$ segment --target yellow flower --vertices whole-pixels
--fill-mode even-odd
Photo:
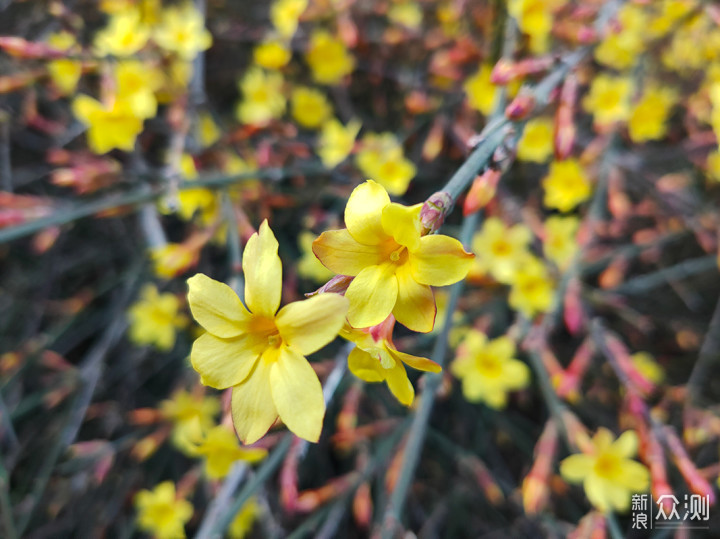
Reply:
[[[390,315],[381,325],[363,330],[356,329],[346,326],[341,332],[342,337],[352,342],[356,345],[348,357],[348,366],[350,371],[359,378],[367,382],[386,382],[389,389],[401,404],[408,406],[412,404],[414,397],[414,389],[408,378],[404,364],[421,371],[430,372],[441,372],[441,366],[426,358],[413,356],[409,354],[398,351],[392,341],[392,332],[396,320]]]
[[[48,70],[50,77],[54,84],[62,95],[67,95],[72,94],[75,90],[82,74],[82,63],[76,60],[63,58],[61,59],[53,60],[48,63]]]
[[[95,153],[102,154],[116,148],[128,151],[133,150],[137,136],[142,132],[143,126],[142,118],[137,117],[128,101],[120,99],[116,99],[111,107],[107,107],[98,101],[86,95],[79,95],[73,100],[72,107],[73,112],[80,121],[88,127],[87,138],[89,148]]]
[[[218,425],[209,430],[200,443],[195,446],[193,451],[194,455],[204,457],[205,461],[205,473],[209,479],[222,479],[229,473],[232,466],[236,461],[240,460],[250,463],[255,463],[265,458],[267,451],[261,448],[244,448],[239,445],[235,433],[222,425]]]
[[[623,512],[629,510],[632,493],[646,492],[649,486],[649,472],[645,466],[631,459],[637,452],[638,440],[635,431],[626,431],[616,441],[611,431],[601,427],[592,439],[592,452],[572,455],[560,462],[560,474],[571,483],[582,483],[586,494],[591,503],[601,512],[608,512],[614,510]]]
[[[528,247],[532,237],[530,230],[524,224],[518,224],[507,228],[499,218],[491,217],[484,222],[481,230],[473,236],[472,248],[476,256],[475,262],[471,271],[475,275],[485,275],[489,273],[499,282],[508,283],[512,282],[516,272],[525,259],[528,253]]]
[[[369,133],[363,137],[361,148],[356,157],[356,161],[364,176],[373,178],[391,194],[398,196],[406,192],[410,182],[417,172],[414,164],[404,157],[402,148],[395,135],[389,132],[379,134]]]
[[[355,63],[353,56],[349,54],[343,42],[324,30],[314,30],[311,35],[309,48],[306,56],[306,60],[311,69],[314,78],[318,83],[332,85],[340,83],[345,76],[353,71]]]
[[[428,332],[433,330],[436,308],[431,286],[445,286],[464,279],[475,256],[466,252],[458,240],[442,235],[421,235],[420,211],[423,204],[408,207],[391,202],[386,190],[376,182],[368,180],[356,188],[349,198],[345,211],[346,229],[325,232],[313,243],[313,251],[323,264],[336,273],[354,277],[345,294],[350,303],[347,320],[353,327],[360,328],[380,324],[392,313],[398,321],[413,331]]]
[[[628,126],[629,135],[633,142],[641,142],[660,139],[664,136],[667,130],[666,121],[673,106],[677,99],[676,92],[668,88],[652,87],[647,89],[638,103],[634,106],[629,119]]]
[[[181,243],[168,243],[168,244],[151,250],[151,258],[153,263],[155,274],[159,277],[165,279],[170,279],[179,275],[184,272],[191,266],[196,265],[198,258],[198,251]]]
[[[618,21],[620,28],[618,32],[610,32],[603,39],[594,52],[596,60],[600,63],[622,71],[633,66],[645,47],[643,38],[648,24],[647,16],[643,7],[633,4],[624,4],[618,11]]]
[[[326,282],[334,276],[334,273],[325,267],[314,254],[312,250],[312,245],[317,236],[309,231],[305,230],[299,234],[298,242],[301,252],[301,257],[297,264],[297,270],[299,275],[304,278],[320,283]]]
[[[361,123],[355,119],[351,121],[344,127],[337,119],[332,118],[323,123],[319,138],[317,152],[325,166],[330,169],[336,166],[346,159],[353,149],[357,135],[361,127]]]
[[[630,98],[633,89],[631,79],[627,77],[617,77],[599,73],[593,80],[588,93],[583,100],[583,107],[594,115],[594,120],[597,125],[603,126],[628,119],[630,115]]]
[[[193,515],[193,505],[185,499],[177,499],[174,484],[170,481],[166,481],[159,484],[152,490],[140,490],[133,500],[138,511],[138,526],[158,539],[176,539],[185,537],[184,525]]]
[[[202,112],[199,116],[196,128],[196,135],[198,142],[202,148],[206,148],[214,144],[221,138],[221,132],[218,126],[215,122],[211,114],[207,112]]]
[[[397,0],[392,2],[388,10],[387,15],[389,20],[413,30],[417,29],[422,25],[423,15],[422,9],[417,2],[410,0]]]
[[[639,371],[642,376],[654,384],[659,385],[663,381],[665,374],[661,366],[656,361],[652,355],[646,352],[637,352],[631,356],[631,360],[635,368]]]
[[[179,312],[180,300],[174,295],[170,293],[159,294],[156,285],[148,284],[142,288],[140,299],[129,308],[128,315],[130,320],[129,337],[137,345],[153,345],[160,350],[167,351],[174,346],[177,329],[185,327],[187,323],[187,317]]]
[[[142,23],[140,13],[136,8],[130,8],[112,15],[107,26],[96,34],[94,40],[94,46],[97,54],[101,56],[111,55],[121,57],[131,56],[144,47],[150,36],[150,31],[146,25]]]
[[[203,384],[220,389],[232,388],[232,417],[237,432],[243,443],[253,443],[262,437],[279,417],[297,436],[312,441],[319,440],[325,409],[321,386],[316,374],[304,356],[320,349],[336,336],[343,324],[348,302],[341,296],[334,294],[321,294],[304,301],[288,304],[278,312],[282,285],[282,271],[277,241],[265,220],[259,232],[252,236],[245,247],[243,257],[246,308],[231,288],[202,274],[198,274],[188,280],[189,290],[188,299],[193,316],[207,330],[192,346],[191,361]]]
[[[244,539],[251,530],[257,516],[260,512],[260,508],[255,497],[251,497],[242,507],[234,518],[228,530],[231,539]]]
[[[293,118],[303,127],[311,129],[320,127],[332,114],[332,108],[324,93],[315,89],[304,87],[298,87],[293,90],[291,96],[291,109]]]
[[[543,203],[546,207],[557,209],[563,212],[568,212],[589,198],[591,193],[591,185],[580,163],[575,159],[568,159],[561,161],[552,161],[548,174],[543,178],[542,185],[545,191]]]
[[[289,38],[293,36],[296,31],[300,17],[307,7],[309,0],[276,0],[270,8],[270,17],[273,25],[283,38]]]
[[[540,117],[529,120],[526,125],[517,146],[517,157],[519,160],[543,163],[547,161],[553,153],[554,145],[553,141],[554,133],[554,125],[551,118]]]
[[[462,381],[462,389],[464,397],[471,402],[483,402],[494,409],[501,409],[506,406],[508,392],[521,389],[528,385],[530,377],[530,371],[524,363],[514,358],[515,352],[515,343],[505,335],[489,341],[484,333],[471,329],[467,333],[464,339],[458,348],[457,355],[450,367],[452,373]]]
[[[153,33],[153,38],[158,45],[167,51],[174,52],[181,58],[188,61],[193,60],[198,53],[209,48],[212,43],[212,37],[205,27],[205,22],[202,13],[196,9],[192,3],[188,2],[180,6],[169,7],[163,10],[160,23]]]
[[[537,54],[546,52],[549,47],[548,43],[553,21],[553,11],[564,4],[566,0],[510,0],[508,3],[508,11],[517,21],[521,31],[530,37],[529,43],[531,52]]]
[[[286,101],[283,91],[284,80],[282,74],[275,72],[267,72],[256,66],[252,66],[245,74],[239,86],[243,94],[243,99],[239,104],[236,110],[236,117],[242,123],[263,126],[271,120],[281,117],[285,111]]]
[[[578,250],[578,245],[576,237],[579,225],[579,221],[577,217],[570,216],[566,217],[558,216],[552,216],[547,219],[545,223],[545,235],[543,243],[543,250],[546,257],[557,265],[559,269],[564,269]]]
[[[529,255],[516,271],[508,300],[511,307],[529,318],[538,312],[544,312],[551,306],[553,297],[553,284],[544,265],[535,257]]]
[[[278,40],[271,39],[263,42],[254,48],[253,54],[254,62],[264,68],[271,70],[275,70],[284,66],[290,61],[292,54],[288,46],[285,42]]]
[[[197,441],[202,439],[203,435],[214,426],[214,418],[220,410],[220,403],[216,396],[205,396],[180,389],[174,392],[171,398],[160,403],[160,412],[165,419],[173,423],[172,443],[185,454],[191,455]]]
[[[468,78],[464,83],[463,88],[468,98],[468,102],[471,107],[479,111],[485,115],[489,115],[495,108],[498,96],[498,88],[490,80],[492,70],[492,66],[488,64],[484,64],[479,68],[477,72]]]
[[[162,74],[154,67],[136,60],[124,60],[116,64],[114,72],[117,88],[117,99],[124,100],[135,115],[139,118],[150,118],[156,116],[157,106],[157,100],[154,92],[159,89],[162,84]]]

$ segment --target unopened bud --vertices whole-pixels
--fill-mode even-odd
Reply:
[[[572,152],[576,135],[576,128],[573,120],[574,116],[574,110],[577,97],[578,83],[575,73],[570,73],[566,78],[560,91],[559,102],[555,118],[554,146],[556,159],[561,160],[566,159]]]
[[[310,297],[322,293],[333,293],[344,294],[353,279],[351,276],[337,275],[330,279],[325,285],[314,291],[306,294],[306,297]]]
[[[463,215],[467,216],[485,207],[495,196],[501,173],[499,170],[487,169],[484,173],[476,177],[465,199],[463,207]]]
[[[535,97],[528,91],[521,91],[506,108],[505,115],[509,120],[520,120],[525,118],[534,110],[536,102]]]
[[[439,191],[430,196],[426,201],[423,206],[420,213],[420,218],[422,226],[426,234],[432,233],[439,229],[443,223],[446,215],[449,213],[453,206],[453,200],[450,194],[443,191]]]
[[[506,59],[500,59],[493,69],[490,80],[494,84],[499,85],[503,85],[509,82],[523,78],[529,75],[533,75],[541,73],[550,68],[555,61],[554,57],[550,56],[526,59],[518,62],[513,62]]]

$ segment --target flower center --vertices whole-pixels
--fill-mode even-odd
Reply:
[[[617,476],[619,469],[618,459],[611,455],[600,455],[597,459],[594,466],[594,470],[597,475],[601,477],[611,479]]]
[[[400,246],[390,253],[389,257],[390,261],[400,265],[405,263],[408,257],[407,250],[406,246]]]

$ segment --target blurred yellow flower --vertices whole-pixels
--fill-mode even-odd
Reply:
[[[420,211],[423,204],[407,207],[390,201],[387,191],[375,181],[368,180],[356,188],[350,196],[345,211],[346,229],[326,231],[313,243],[313,251],[323,264],[336,273],[354,277],[344,296],[351,302],[347,320],[353,327],[362,328],[380,324],[392,313],[399,322],[414,331],[427,332],[433,330],[436,308],[431,286],[445,286],[465,278],[475,256],[466,252],[459,240],[443,235],[421,235]]]
[[[332,85],[340,83],[345,76],[353,71],[355,63],[354,57],[348,51],[343,42],[324,30],[315,30],[311,33],[309,48],[306,55],[306,60],[311,69],[314,78],[318,83]]]
[[[664,380],[665,374],[663,368],[660,366],[652,355],[646,352],[638,352],[631,355],[631,360],[634,366],[640,373],[644,377],[655,385],[659,385]]]
[[[176,498],[175,485],[170,481],[166,481],[159,484],[152,490],[142,490],[135,495],[134,503],[138,513],[138,526],[158,539],[176,539],[185,537],[184,525],[193,515],[193,506],[188,500]]]
[[[270,17],[273,25],[280,34],[286,39],[292,37],[296,31],[300,17],[307,7],[309,0],[276,0],[272,5],[270,9]]]
[[[483,402],[494,409],[501,409],[506,406],[508,392],[525,388],[529,384],[530,376],[529,368],[522,362],[514,358],[515,352],[515,344],[509,337],[503,336],[489,341],[484,333],[470,328],[458,348],[456,357],[450,366],[451,372],[461,380],[463,395],[469,402]]]
[[[114,74],[117,87],[117,99],[124,100],[138,118],[151,118],[156,115],[157,107],[157,100],[154,94],[163,84],[162,73],[156,68],[138,60],[124,60],[117,63],[114,68]]]
[[[595,508],[602,512],[606,513],[614,510],[624,512],[630,509],[631,494],[647,491],[650,483],[650,474],[645,466],[631,459],[637,452],[638,440],[635,431],[625,431],[616,441],[611,431],[601,427],[592,439],[592,450],[588,453],[571,455],[560,462],[560,472],[564,479],[572,483],[583,483],[586,495]]]
[[[76,60],[63,58],[61,59],[53,60],[48,63],[48,70],[50,77],[58,91],[63,95],[67,95],[72,94],[75,90],[82,74],[82,63]]]
[[[178,6],[173,6],[163,9],[160,22],[153,32],[154,41],[164,50],[175,53],[181,58],[188,61],[193,60],[198,53],[209,48],[212,43],[212,37],[205,27],[205,21],[203,15],[190,1]]]
[[[150,36],[150,30],[141,20],[141,16],[138,8],[129,8],[112,15],[106,27],[96,33],[94,40],[95,53],[101,56],[111,56],[125,57],[133,55],[145,46]]]
[[[630,99],[633,88],[631,79],[627,77],[613,76],[602,73],[595,76],[592,81],[588,93],[583,100],[583,108],[594,115],[594,120],[597,125],[603,126],[628,119],[630,115]]]
[[[171,293],[159,293],[157,287],[153,284],[146,284],[141,291],[140,299],[131,306],[128,312],[130,322],[129,333],[130,340],[139,345],[152,345],[163,351],[168,351],[174,346],[176,335],[176,330],[185,327],[188,322],[187,316],[179,312],[181,303],[178,297]]]
[[[405,406],[410,406],[414,399],[414,389],[408,378],[404,364],[421,371],[437,373],[441,371],[440,365],[426,358],[413,356],[409,354],[398,351],[392,341],[392,333],[395,323],[394,317],[389,316],[381,325],[363,330],[345,326],[339,335],[357,345],[348,355],[348,366],[350,371],[359,378],[367,382],[386,382],[388,387],[397,400]]]
[[[253,59],[256,64],[264,68],[271,70],[275,70],[284,66],[290,61],[292,54],[287,43],[274,39],[269,39],[256,46],[253,52]]]
[[[549,173],[541,180],[545,192],[543,202],[546,207],[557,209],[563,212],[570,211],[590,197],[592,189],[591,184],[581,164],[575,159],[568,159],[561,161],[553,161],[550,166]]]
[[[203,384],[219,389],[232,388],[232,415],[236,431],[243,443],[253,443],[262,437],[279,417],[298,437],[317,442],[321,432],[325,408],[320,382],[304,355],[317,351],[335,338],[344,322],[348,301],[338,294],[321,294],[300,302],[291,303],[279,310],[282,283],[282,271],[277,241],[265,220],[259,231],[248,240],[242,258],[245,277],[245,298],[247,309],[231,288],[202,274],[198,274],[188,280],[188,299],[193,316],[207,331],[192,345],[191,360],[193,367],[200,375]]]
[[[554,124],[552,118],[542,117],[538,117],[528,121],[518,142],[517,149],[517,159],[525,161],[530,161],[540,163],[546,163],[553,153],[554,147]]]
[[[677,93],[670,88],[650,87],[645,91],[640,100],[633,108],[628,123],[628,129],[631,140],[635,143],[661,139],[667,131],[666,121],[672,108],[677,101]]]
[[[529,255],[516,271],[508,300],[511,307],[529,318],[539,312],[543,312],[550,308],[553,299],[554,285],[544,265],[536,257]]]
[[[121,99],[115,99],[112,105],[108,107],[96,100],[86,95],[79,95],[73,100],[72,109],[77,119],[88,127],[87,136],[87,142],[89,147],[94,153],[103,154],[115,148],[127,151],[132,151],[137,137],[143,130],[143,119],[137,116],[128,101]]]
[[[277,72],[267,72],[256,66],[250,67],[240,82],[239,87],[243,94],[243,99],[238,105],[236,111],[236,117],[242,123],[261,126],[266,124],[271,120],[281,117],[285,111],[286,105],[286,99],[283,92],[284,80],[283,76]]]
[[[618,70],[624,70],[633,66],[645,47],[644,40],[648,25],[648,18],[644,6],[629,3],[623,5],[619,8],[617,17],[620,29],[608,33],[594,50],[595,59],[600,63]]]
[[[159,277],[165,279],[170,279],[179,275],[197,263],[199,252],[195,249],[190,247],[182,243],[168,243],[166,245],[152,249],[150,254],[155,273]]]
[[[159,408],[162,415],[165,419],[173,423],[172,443],[186,455],[192,455],[195,444],[214,426],[214,418],[220,410],[220,403],[217,397],[193,393],[181,389],[174,392],[170,398],[161,402]]]
[[[509,0],[508,5],[508,11],[513,18],[515,18],[521,31],[529,36],[529,44],[531,52],[537,54],[546,52],[549,47],[549,38],[553,22],[553,11],[567,2],[564,0]]]
[[[336,118],[331,118],[323,123],[318,142],[317,152],[325,166],[330,169],[336,166],[346,159],[353,149],[357,135],[361,127],[361,123],[356,120],[352,120],[344,127]]]
[[[228,530],[231,539],[244,539],[251,530],[256,519],[260,512],[260,508],[255,497],[251,497],[242,507],[234,518]]]
[[[567,265],[575,255],[579,248],[576,237],[579,226],[579,218],[572,216],[551,216],[545,221],[544,228],[544,232],[543,251],[546,257],[557,265],[561,269],[565,269]]]
[[[193,455],[204,458],[206,476],[211,479],[222,479],[229,473],[233,464],[237,461],[252,463],[258,462],[265,458],[267,451],[261,448],[244,448],[239,445],[235,432],[223,425],[218,425],[207,431],[200,442],[193,449]]]
[[[498,94],[498,87],[490,81],[492,66],[488,64],[483,64],[478,70],[465,81],[463,88],[467,96],[469,105],[487,116],[491,113],[496,105]]]
[[[294,119],[303,127],[313,129],[320,127],[328,118],[332,116],[332,107],[328,101],[324,93],[316,89],[305,87],[298,87],[292,90],[291,99],[291,113]]]
[[[475,276],[490,274],[498,281],[504,283],[509,283],[513,281],[516,271],[524,261],[529,252],[528,248],[532,237],[531,231],[523,224],[517,224],[508,228],[499,218],[489,217],[483,224],[481,230],[474,235],[472,242],[472,249],[476,256],[471,272]]]
[[[196,128],[196,136],[198,142],[203,149],[211,146],[221,138],[221,131],[210,113],[206,112],[202,112],[199,116]]]
[[[299,275],[304,278],[320,283],[326,282],[334,276],[334,273],[325,267],[318,259],[312,251],[312,245],[317,236],[309,231],[305,230],[299,234],[298,241],[301,253],[301,257],[297,263],[297,270]]]
[[[385,188],[390,194],[398,196],[406,192],[410,182],[416,173],[416,166],[404,156],[402,147],[394,134],[389,132],[379,134],[369,133],[364,136],[361,142],[361,147],[356,156],[356,162],[365,176],[373,179]]]
[[[394,23],[401,25],[413,30],[417,30],[422,25],[423,17],[423,11],[420,5],[415,0],[394,0],[390,5],[387,13],[388,19]]]

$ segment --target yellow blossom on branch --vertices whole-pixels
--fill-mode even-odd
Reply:
[[[191,455],[195,443],[203,437],[204,433],[210,430],[214,424],[214,418],[220,410],[220,403],[216,396],[206,396],[189,392],[181,389],[174,392],[170,399],[165,400],[160,403],[160,412],[164,418],[173,423],[172,440],[173,444],[185,454]]]
[[[324,93],[316,89],[304,87],[298,87],[293,90],[291,96],[291,112],[294,119],[303,127],[313,129],[320,127],[332,114],[332,107],[328,101]]]
[[[472,242],[472,248],[477,257],[470,272],[474,275],[483,275],[490,274],[501,283],[509,283],[513,281],[515,273],[527,256],[529,244],[532,238],[532,233],[525,225],[519,224],[507,228],[499,218],[492,217],[485,220],[480,231],[474,235]]]
[[[640,100],[633,108],[628,123],[628,131],[632,142],[641,142],[661,139],[665,134],[667,130],[666,122],[670,112],[677,99],[677,94],[671,88],[651,87],[645,91]]]
[[[545,312],[552,304],[554,289],[554,284],[542,262],[532,255],[528,255],[525,261],[520,264],[514,276],[508,301],[511,307],[529,318],[540,312]]]
[[[290,61],[292,54],[287,43],[275,39],[271,39],[263,42],[256,46],[253,52],[253,58],[255,63],[260,66],[267,69],[272,70],[280,69]]]
[[[522,135],[518,142],[517,149],[517,157],[519,160],[543,163],[547,161],[553,153],[553,139],[554,127],[552,119],[542,117],[529,120],[523,130]]]
[[[395,323],[395,318],[391,315],[379,325],[365,329],[355,329],[347,325],[340,333],[342,337],[352,342],[356,345],[348,357],[348,366],[350,371],[359,378],[367,382],[386,382],[389,389],[399,402],[406,406],[410,406],[414,398],[414,389],[408,378],[404,364],[421,371],[430,372],[441,372],[441,366],[426,358],[413,356],[409,354],[398,351],[392,341],[392,333]]]
[[[270,16],[272,24],[283,38],[289,38],[293,36],[296,31],[300,17],[307,7],[309,0],[276,0],[270,8]]]
[[[402,146],[395,135],[389,132],[379,134],[369,133],[363,137],[360,150],[357,154],[356,161],[363,174],[374,179],[391,194],[399,196],[406,192],[410,182],[416,173],[416,167],[412,162],[405,158]]]
[[[563,212],[568,212],[589,198],[592,191],[590,182],[581,164],[575,159],[568,159],[561,161],[552,161],[548,174],[543,178],[542,183],[545,192],[543,202],[546,207],[557,209]]]
[[[150,30],[141,20],[141,16],[138,8],[127,8],[111,16],[107,26],[95,34],[94,45],[96,53],[101,56],[111,56],[125,57],[133,55],[145,46],[150,36]]]
[[[583,104],[585,110],[593,114],[595,125],[604,126],[626,120],[630,117],[630,100],[633,87],[630,77],[618,77],[605,74],[599,74],[592,80],[588,94],[584,97]]]
[[[347,50],[343,42],[326,31],[322,30],[315,30],[311,35],[306,60],[311,69],[314,78],[318,83],[332,85],[340,83],[345,76],[353,71],[355,63],[354,57]]]
[[[250,238],[244,250],[243,259],[246,308],[231,288],[202,274],[198,274],[188,280],[188,300],[193,316],[206,331],[192,346],[191,361],[203,384],[219,389],[232,388],[232,417],[237,432],[243,443],[254,443],[266,433],[278,417],[298,436],[316,442],[320,435],[325,409],[321,386],[316,374],[304,356],[318,350],[334,339],[343,324],[349,301],[336,294],[321,294],[304,301],[292,303],[279,310],[282,284],[282,271],[277,240],[265,220],[259,231]]]
[[[500,409],[506,406],[508,392],[522,389],[528,385],[530,378],[530,370],[524,363],[514,358],[515,352],[515,344],[510,338],[503,336],[489,341],[484,333],[470,329],[458,348],[457,355],[450,367],[452,373],[462,381],[463,396],[470,402],[483,402],[493,408]]]
[[[155,117],[157,108],[157,101],[155,94],[162,84],[162,75],[157,68],[136,60],[124,60],[116,64],[114,72],[117,88],[117,99],[124,100],[136,116],[143,119]]]
[[[171,293],[159,293],[157,287],[152,284],[148,284],[143,287],[139,300],[130,307],[128,314],[130,320],[129,337],[137,345],[153,345],[164,352],[170,350],[174,346],[177,330],[186,326],[188,321],[186,316],[179,312],[180,304],[178,297]]]
[[[489,115],[493,111],[499,94],[497,86],[490,81],[492,66],[488,64],[483,64],[478,70],[465,81],[463,88],[467,96],[470,107],[481,112],[485,115]]]
[[[260,512],[260,507],[255,497],[251,497],[242,507],[237,513],[229,527],[228,532],[231,539],[244,539],[252,529],[255,520]]]
[[[329,168],[333,168],[345,160],[352,151],[361,126],[360,122],[356,120],[352,120],[344,127],[336,118],[332,118],[323,123],[318,142],[317,152],[324,165]]]
[[[308,230],[301,232],[298,238],[298,242],[301,252],[301,256],[297,264],[297,270],[299,275],[304,278],[310,279],[319,283],[325,282],[332,278],[334,274],[322,264],[314,254],[312,250],[312,245],[317,236]]]
[[[185,499],[180,499],[176,497],[175,485],[170,481],[166,481],[159,484],[152,490],[142,490],[134,497],[134,503],[138,511],[138,526],[158,539],[176,539],[185,537],[184,525],[193,515],[193,505]]]
[[[222,479],[229,473],[232,466],[237,460],[255,464],[265,458],[267,451],[261,448],[244,448],[239,445],[236,434],[229,428],[222,425],[218,425],[209,430],[202,439],[194,448],[192,452],[194,456],[204,457],[205,473],[209,479]]]
[[[391,202],[386,190],[376,182],[368,180],[356,188],[351,195],[345,210],[346,229],[326,231],[313,243],[313,251],[323,264],[336,273],[354,277],[345,294],[351,303],[347,319],[353,327],[360,328],[380,324],[392,313],[399,322],[414,331],[430,332],[434,325],[436,308],[431,286],[445,286],[464,279],[475,256],[466,252],[458,240],[442,235],[421,235],[420,204],[410,207]]]
[[[578,245],[576,237],[579,226],[579,222],[578,218],[570,216],[566,217],[558,216],[552,216],[545,221],[544,232],[543,250],[546,257],[557,265],[561,269],[565,269],[567,265],[578,250]]]
[[[86,95],[79,95],[73,100],[72,107],[73,112],[80,122],[88,126],[87,138],[88,146],[94,153],[103,154],[115,148],[127,151],[132,151],[137,137],[143,130],[143,119],[137,116],[129,101],[121,99],[115,99],[111,105],[107,106]]]
[[[243,94],[243,99],[238,105],[236,111],[236,117],[242,123],[261,126],[266,124],[271,120],[281,117],[285,111],[286,105],[286,100],[283,90],[284,80],[282,74],[275,72],[267,72],[257,66],[253,66],[245,74],[238,86]]]
[[[600,428],[592,439],[590,453],[570,455],[560,463],[560,474],[570,483],[582,483],[586,494],[591,503],[601,512],[608,512],[614,510],[624,512],[630,509],[631,494],[647,491],[650,481],[650,474],[645,466],[630,459],[637,453],[638,439],[635,431],[626,431],[616,440],[608,429]]]
[[[212,37],[205,27],[205,22],[202,13],[196,9],[192,3],[188,2],[179,6],[166,7],[162,13],[160,23],[153,32],[153,40],[162,48],[176,54],[181,58],[188,61],[193,60],[198,53],[209,48],[212,43]]]

